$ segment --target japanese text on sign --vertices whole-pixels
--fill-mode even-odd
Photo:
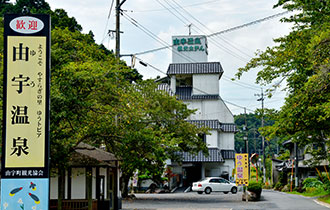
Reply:
[[[29,37],[9,36],[7,41],[8,51],[7,64],[8,68],[7,75],[7,110],[6,143],[5,166],[10,168],[17,167],[45,167],[45,132],[43,128],[46,110],[43,101],[46,96],[45,89],[46,84],[45,73],[46,66],[45,65],[46,55],[43,51],[46,46],[46,37]],[[20,22],[18,27],[29,27]]]
[[[248,181],[249,183],[248,176],[248,154],[242,153],[244,154],[237,154],[235,155],[236,169],[236,185],[243,185],[248,186]]]

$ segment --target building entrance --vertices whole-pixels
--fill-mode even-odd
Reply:
[[[196,182],[200,180],[201,178],[201,168],[202,168],[200,164],[192,165],[194,166],[188,167],[184,167],[183,169],[184,173],[183,180],[183,185],[184,187],[188,187],[192,185],[193,182]]]

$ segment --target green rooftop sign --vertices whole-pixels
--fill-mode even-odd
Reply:
[[[196,38],[189,37],[191,38],[177,38],[173,39],[173,45],[179,52],[186,51],[205,51],[205,49],[203,46],[199,37],[194,37]]]

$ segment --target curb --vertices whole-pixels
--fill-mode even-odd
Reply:
[[[314,199],[314,203],[315,201],[316,203],[325,207],[330,208],[330,204],[320,201],[316,199]]]

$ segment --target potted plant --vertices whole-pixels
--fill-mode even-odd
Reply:
[[[259,201],[261,197],[262,188],[262,184],[258,182],[254,181],[250,181],[248,186],[247,188],[248,200],[251,201]],[[245,199],[245,198],[246,197],[242,198]]]

